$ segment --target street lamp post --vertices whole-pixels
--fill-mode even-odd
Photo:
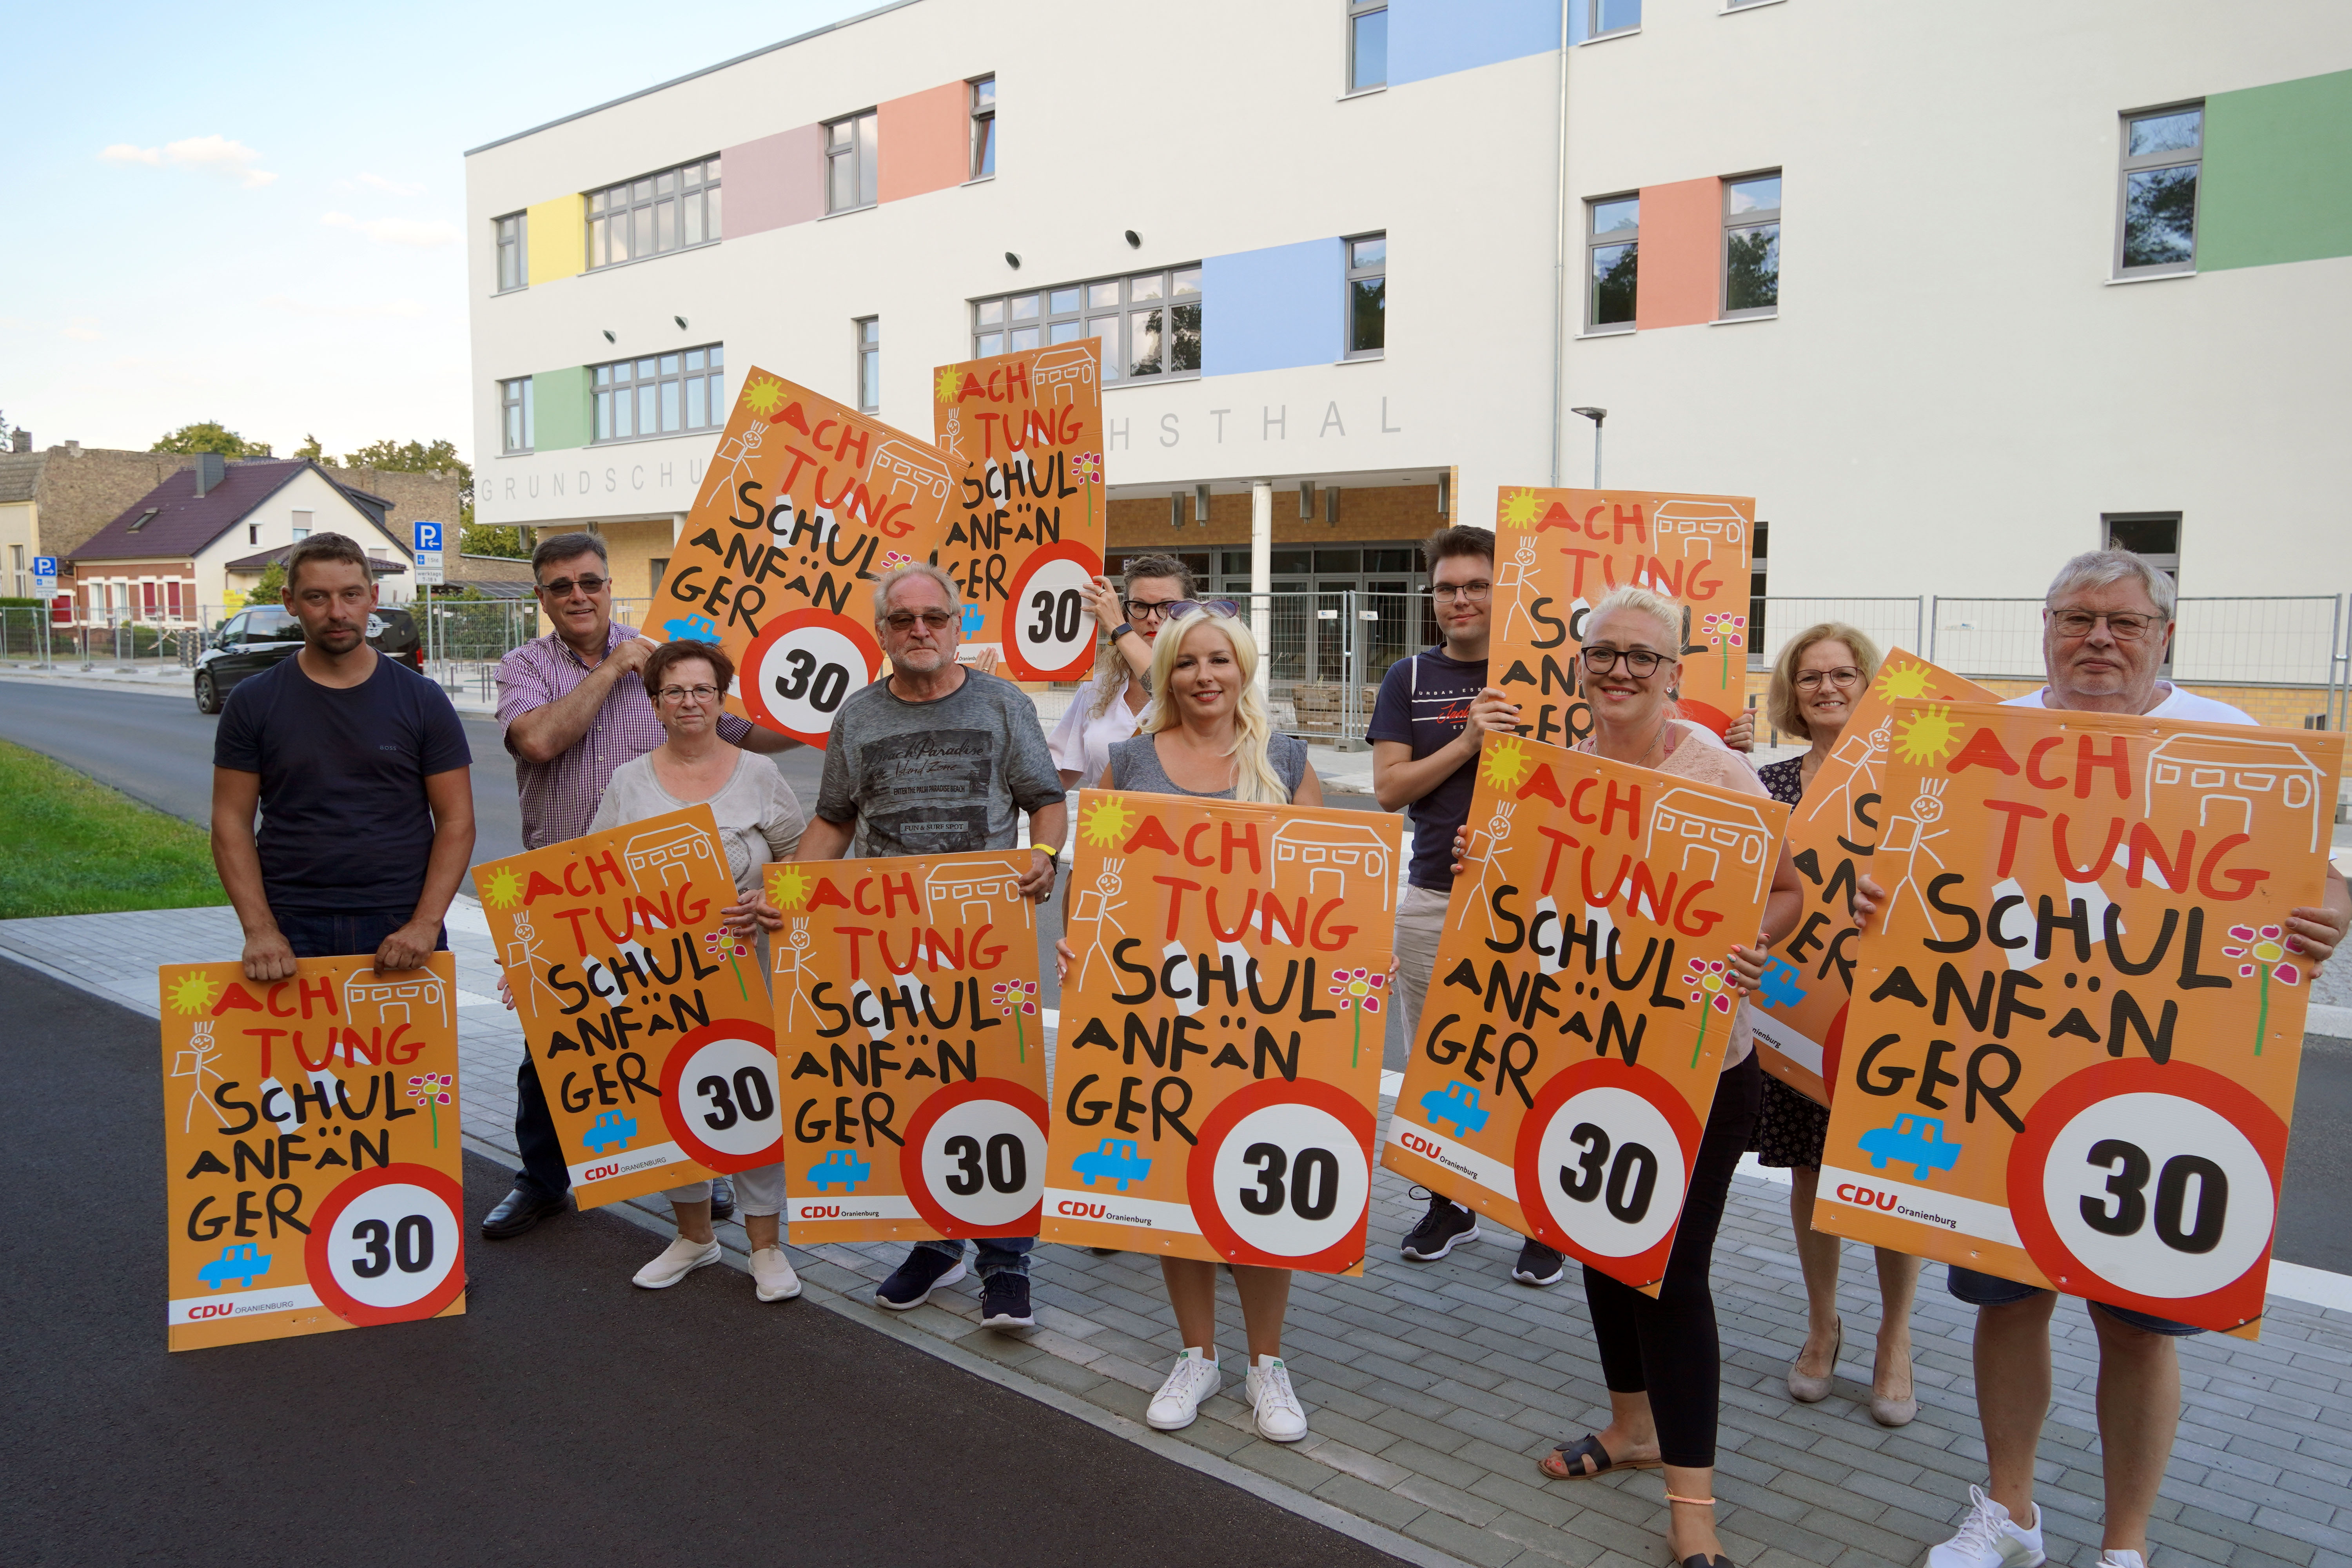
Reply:
[[[1602,426],[1608,413],[1606,408],[1592,406],[1577,406],[1570,412],[1591,419],[1595,427],[1592,487],[1597,489],[1601,487],[1601,445]]]

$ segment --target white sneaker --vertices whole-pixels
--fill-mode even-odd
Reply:
[[[2105,1549],[2095,1568],[2147,1568],[2143,1556],[2139,1552],[2120,1549]]]
[[[1222,1387],[1222,1373],[1218,1360],[1189,1346],[1182,1352],[1160,1391],[1154,1395],[1147,1410],[1147,1423],[1154,1429],[1168,1431],[1182,1429],[1194,1422],[1200,1403]]]
[[[1255,1415],[1255,1425],[1261,1436],[1270,1442],[1285,1443],[1297,1442],[1307,1435],[1307,1418],[1293,1389],[1284,1360],[1271,1356],[1260,1356],[1252,1364],[1244,1383]]]
[[[763,1247],[751,1252],[750,1261],[757,1299],[763,1302],[792,1299],[801,1294],[802,1285],[781,1247]]]
[[[716,1238],[707,1243],[698,1243],[680,1237],[633,1277],[633,1284],[654,1290],[669,1288],[695,1270],[719,1262],[722,1254]]]
[[[2005,1507],[1986,1495],[1980,1488],[1970,1486],[1971,1510],[1953,1538],[1930,1548],[1927,1568],[2039,1568],[2047,1562],[2037,1507],[2034,1524],[2029,1529],[2014,1523]]]

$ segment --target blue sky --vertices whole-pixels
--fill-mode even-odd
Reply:
[[[462,159],[463,150],[872,7],[877,0],[793,0],[652,7],[593,0],[500,5],[431,1],[397,6],[231,5],[199,12],[156,5],[19,6],[10,11],[7,155],[16,192],[0,246],[0,412],[46,447],[67,440],[140,450],[183,423],[214,418],[286,454],[314,431],[334,455],[378,438],[452,440],[471,458]]]

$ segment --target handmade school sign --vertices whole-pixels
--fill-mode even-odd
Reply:
[[[776,1162],[782,1146],[777,1065],[769,1005],[755,946],[725,932],[719,912],[738,900],[709,806],[701,804],[475,868],[475,881],[582,1207],[593,1206]]]
[[[795,1243],[1036,1235],[1046,1170],[1048,1110],[1034,906],[1018,889],[1033,852],[1019,850],[773,865],[766,869],[767,896],[787,922],[772,939],[773,1020],[785,1073],[787,1210]]]
[[[1868,873],[1882,816],[1881,778],[1886,763],[1894,700],[1922,698],[1945,701],[1994,701],[1993,693],[1897,648],[1888,654],[1870,689],[1852,703],[1837,745],[1790,814],[1788,841],[1796,868],[1807,883],[1805,914],[1768,962],[1759,992],[1750,998],[1755,1044],[1762,1067],[1807,1097],[1826,1105],[1830,1096],[1822,1073],[1823,1047],[1835,1038],[1850,996],[1858,933],[1851,917],[1849,900],[1858,876]]]
[[[370,955],[299,960],[296,978],[272,984],[247,981],[237,962],[159,968],[169,1248],[169,1349],[176,1351],[463,1313],[465,1281],[454,959],[438,952],[421,969],[378,973]]]
[[[1663,1279],[1739,1001],[1727,978],[1727,950],[1757,942],[1788,811],[1771,801],[1582,753],[1490,734],[1482,746],[1464,872],[1453,887],[1434,972],[1381,1157],[1389,1168],[1654,1296]]]
[[[1043,1238],[1206,1260],[1329,1272],[1354,1270],[1363,1262],[1402,835],[1398,818],[1345,811],[1209,802],[1157,795],[1082,791],[1066,937],[1076,956],[1064,982]]]
[[[964,638],[975,651],[996,647],[1012,677],[1026,680],[1081,679],[1092,666],[1096,635],[1083,591],[1102,570],[1107,520],[1102,479],[1100,340],[1087,339],[941,367],[933,374],[937,443],[961,470],[941,546],[932,559],[960,583],[966,604]]]
[[[927,559],[939,547],[957,479],[953,464],[936,447],[755,366],[750,371],[710,463],[644,629],[654,639],[717,641],[734,658],[740,677],[727,706],[755,723],[821,748],[843,699],[877,676],[883,655],[872,629],[871,581],[894,566]]]
[[[1578,692],[1574,657],[1583,639],[1585,614],[1612,589],[1627,584],[1646,587],[1679,604],[1685,615],[1679,695],[1684,715],[1722,734],[1743,705],[1755,503],[1751,498],[1656,492],[1518,488],[1498,491],[1491,663],[1496,685],[1521,707],[1524,732],[1540,744],[1570,744],[1591,732],[1590,712]]]
[[[1833,1233],[2179,1321],[2252,1335],[2261,1315],[2299,1062],[2308,976],[2282,935],[2288,910],[2321,901],[2340,735],[1978,704],[1896,703],[1874,877],[1887,899],[1859,950],[1843,1046],[1825,1063],[1835,1086],[1814,1224]]]

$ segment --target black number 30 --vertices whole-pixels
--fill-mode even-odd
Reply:
[[[2168,1158],[2158,1174],[2153,1222],[2158,1238],[2170,1249],[2191,1256],[2210,1252],[2219,1244],[2224,1231],[2229,1193],[2227,1175],[2213,1161],[2192,1153]],[[2120,1139],[2104,1139],[2090,1148],[2087,1163],[2107,1172],[2104,1197],[2085,1195],[2079,1200],[2083,1222],[2102,1234],[2121,1238],[2137,1234],[2149,1218],[2150,1207],[2145,1191],[2153,1166],[2149,1155],[2137,1145]],[[2194,1220],[2183,1226],[2190,1179],[2199,1182]]]

